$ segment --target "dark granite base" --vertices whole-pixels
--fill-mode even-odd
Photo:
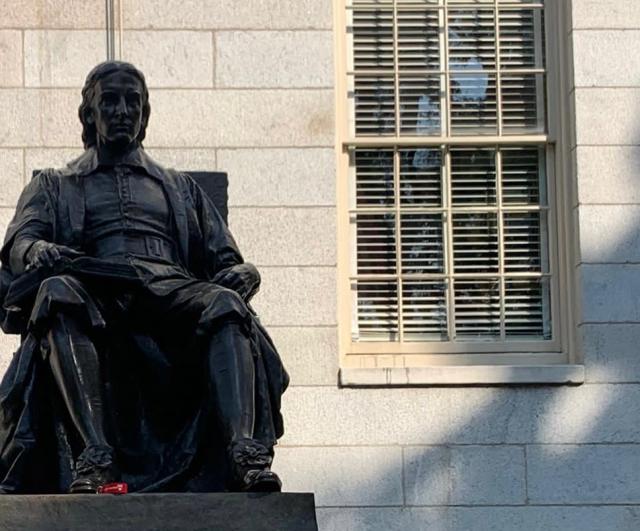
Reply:
[[[0,496],[0,531],[73,531],[77,530],[98,531],[209,531],[317,531],[313,494],[274,493],[262,494],[213,493],[209,494],[132,494],[120,496],[108,495],[62,495]]]

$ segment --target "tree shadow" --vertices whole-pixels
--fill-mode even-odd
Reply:
[[[534,530],[629,531],[640,529],[640,359],[639,354],[640,322],[640,201],[621,206],[604,198],[580,203],[576,192],[574,238],[582,227],[582,243],[573,266],[575,286],[583,308],[577,319],[578,347],[584,356],[586,382],[579,386],[536,385],[433,388],[372,389],[294,388],[283,397],[289,435],[283,441],[281,463],[276,452],[276,470],[281,470],[286,490],[315,491],[321,531],[396,531],[415,530],[444,531]],[[640,173],[639,140],[634,147],[633,165],[626,168],[629,173]],[[350,463],[350,457],[359,452],[371,459],[368,467]],[[374,462],[375,452],[401,458]],[[334,460],[340,464],[323,465],[322,460]],[[635,116],[640,115],[640,107],[629,111]],[[363,489],[358,493],[348,492],[353,488]],[[332,473],[322,473],[326,465]],[[303,448],[306,460],[300,459]]]

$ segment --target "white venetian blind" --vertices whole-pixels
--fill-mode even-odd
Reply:
[[[552,338],[549,243],[549,206],[547,202],[547,146],[541,138],[546,132],[544,2],[523,0],[351,0],[347,2],[349,43],[348,74],[351,127],[350,221],[351,225],[353,316],[352,341],[404,342],[544,341]]]

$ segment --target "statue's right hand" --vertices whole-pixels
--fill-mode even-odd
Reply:
[[[83,255],[83,253],[62,245],[57,245],[43,240],[39,240],[33,243],[26,256],[27,270],[45,265],[52,267],[63,257],[67,257],[72,259]]]

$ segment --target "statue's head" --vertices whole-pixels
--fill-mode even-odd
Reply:
[[[130,63],[115,61],[108,61],[95,66],[88,75],[82,90],[82,102],[79,108],[79,117],[83,127],[82,137],[85,148],[95,146],[100,142],[115,145],[128,145],[135,141],[141,144],[145,136],[150,113],[149,96],[144,75]]]

